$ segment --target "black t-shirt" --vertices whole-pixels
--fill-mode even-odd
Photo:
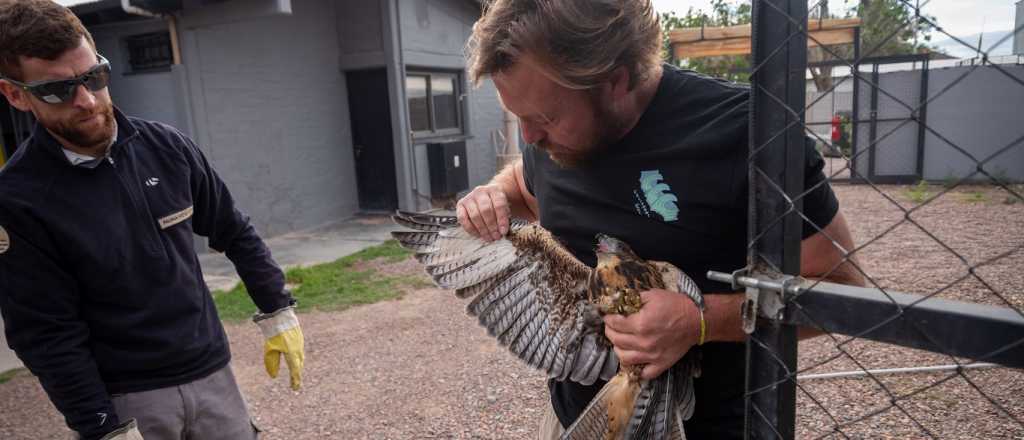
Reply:
[[[670,262],[685,271],[705,293],[731,291],[729,286],[706,279],[708,270],[730,272],[745,266],[747,237],[748,177],[748,88],[666,65],[656,95],[635,127],[621,140],[597,157],[576,168],[562,169],[534,145],[523,150],[524,172],[527,188],[538,199],[540,225],[554,233],[578,259],[593,267],[595,234],[604,233],[624,240],[644,259]],[[696,380],[696,412],[685,428],[690,438],[741,438],[743,425],[744,345],[740,343],[708,343],[702,346],[702,376]],[[589,386],[553,380],[549,382],[553,407],[564,427],[572,423],[604,383]],[[830,223],[839,205],[829,185],[821,185],[803,199],[804,214],[821,228]],[[822,158],[809,142],[806,153],[805,184],[808,188],[824,179]],[[804,237],[812,235],[816,229],[805,223]]]

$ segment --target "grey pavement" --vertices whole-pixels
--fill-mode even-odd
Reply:
[[[0,373],[5,372],[12,369],[19,368],[23,366],[22,362],[17,357],[13,351],[8,348],[3,325],[3,320],[0,320]]]
[[[284,268],[300,265],[310,265],[329,262],[381,243],[391,238],[389,232],[397,228],[387,215],[366,215],[358,216],[305,231],[294,232],[266,240],[275,260]],[[231,289],[239,280],[233,265],[223,254],[211,252],[199,256],[205,280],[211,291]],[[0,372],[21,367],[22,363],[7,346],[0,319]]]
[[[355,217],[309,230],[290,233],[267,240],[274,259],[283,267],[305,266],[329,262],[381,243],[391,238],[389,233],[397,228],[387,215],[365,215]],[[205,280],[210,290],[226,290],[232,288],[239,280],[234,267],[224,254],[210,252],[199,256]]]

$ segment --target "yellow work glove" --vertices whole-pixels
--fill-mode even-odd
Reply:
[[[301,383],[301,373],[304,361],[304,338],[293,307],[289,306],[272,313],[264,314],[257,314],[253,319],[260,328],[266,340],[264,348],[264,360],[266,370],[271,378],[276,378],[280,367],[280,358],[283,354],[289,369],[292,390],[299,390]]]

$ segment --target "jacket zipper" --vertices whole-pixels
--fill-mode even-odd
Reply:
[[[141,219],[143,227],[145,228],[147,237],[144,239],[145,247],[150,254],[154,256],[160,256],[162,253],[162,245],[159,241],[158,233],[155,229],[155,220],[148,218],[147,213],[143,212],[143,201],[138,199],[136,194],[132,189],[130,185],[121,174],[112,155],[108,155],[107,159],[125,190],[128,194],[133,209],[137,216]]]

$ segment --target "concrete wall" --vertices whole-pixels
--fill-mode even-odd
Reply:
[[[147,20],[143,21],[108,25],[90,28],[99,52],[111,62],[112,70],[112,80],[109,87],[113,103],[129,115],[165,123],[176,127],[188,134],[193,135],[189,113],[188,98],[186,92],[185,73],[181,65],[166,71],[131,73],[124,39],[129,36],[148,33],[167,31],[169,26],[162,20]]]
[[[185,10],[181,16],[183,61],[187,69],[197,139],[232,191],[240,208],[249,213],[258,229],[267,236],[307,228],[348,217],[358,211],[354,164],[345,80],[339,65],[339,36],[336,5],[328,0],[293,0],[290,14],[274,14],[274,4],[259,1],[231,2]]]
[[[496,158],[495,133],[502,128],[502,115],[495,88],[489,80],[483,82],[478,89],[469,85],[465,67],[464,47],[470,35],[473,23],[480,17],[480,8],[476,2],[465,0],[404,0],[397,2],[402,51],[401,56],[405,69],[461,71],[464,98],[462,102],[463,123],[466,135],[469,188],[487,182],[496,172]],[[426,198],[429,194],[429,178],[424,145],[431,139],[417,139],[412,142],[410,181],[414,183],[415,209],[425,209],[430,207]],[[407,109],[403,116],[407,118]]]
[[[340,68],[345,71],[384,67],[388,64],[388,39],[389,25],[386,14],[385,4],[378,0],[336,0],[336,9],[344,12],[337,14],[339,57]]]
[[[929,69],[928,96],[932,101],[927,104],[926,125],[933,131],[926,131],[924,136],[923,179],[931,181],[943,181],[948,179],[968,177],[973,180],[984,181],[989,178],[982,174],[971,175],[976,169],[976,161],[985,161],[984,170],[992,175],[1014,181],[1024,181],[1024,144],[1011,145],[1020,137],[1020,103],[1024,101],[1024,65],[1002,65],[998,67],[982,66],[964,76],[973,66]],[[919,125],[915,122],[892,121],[877,123],[875,173],[881,176],[915,175],[917,166],[917,144]],[[882,73],[879,80],[880,91],[878,95],[878,119],[896,118],[906,119],[919,104],[921,71],[903,71]],[[869,119],[871,86],[862,80],[860,85],[859,108],[862,120]],[[858,124],[857,152],[869,146],[869,122]],[[856,158],[857,172],[867,176],[869,155],[866,151]],[[953,81],[958,83],[942,93]]]

